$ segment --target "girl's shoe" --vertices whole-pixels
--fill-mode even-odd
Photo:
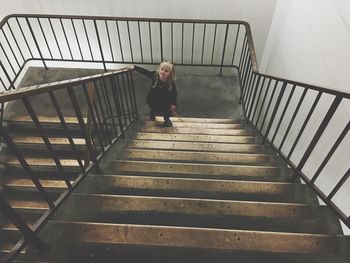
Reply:
[[[172,127],[173,125],[171,121],[169,120],[165,120],[163,124],[163,127]]]

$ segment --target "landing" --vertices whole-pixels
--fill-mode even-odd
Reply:
[[[230,73],[223,76],[218,76],[216,69],[214,73],[213,70],[204,72],[198,72],[188,67],[186,68],[177,70],[178,104],[178,115],[183,116],[217,118],[222,118],[243,119],[242,107],[238,103],[240,91],[239,90],[239,82],[236,73]],[[36,67],[32,67],[27,72],[23,78],[19,86],[21,87],[38,84],[96,74],[102,72],[101,69],[79,69],[51,68],[48,70]],[[150,87],[151,81],[137,72],[133,74],[138,107],[139,115],[148,115],[149,111],[148,106],[145,102],[147,93]],[[6,111],[6,116],[12,113],[26,114],[26,110],[22,107],[21,102],[12,102],[8,107]],[[37,108],[42,105],[44,109],[37,109],[37,112],[47,112],[47,108],[44,103],[34,103]],[[155,70],[157,66],[147,66],[151,70]]]

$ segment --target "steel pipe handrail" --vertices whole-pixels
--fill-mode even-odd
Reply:
[[[130,68],[126,67],[125,68],[121,68],[110,72],[106,72],[88,76],[75,78],[67,80],[58,81],[35,85],[24,87],[15,90],[11,90],[0,92],[0,103],[4,103],[25,97],[37,95],[54,91],[60,90],[76,85],[80,85],[84,83],[95,81],[103,78],[109,76],[117,75],[121,73],[126,72],[130,70]]]

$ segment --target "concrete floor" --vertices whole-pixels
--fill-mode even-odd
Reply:
[[[178,90],[178,115],[183,116],[217,118],[243,118],[242,108],[238,101],[240,92],[238,79],[236,73],[226,72],[224,76],[218,76],[217,70],[209,69],[199,70],[195,68],[186,67],[177,69],[177,74],[176,79]],[[80,69],[52,68],[47,70],[39,67],[31,67],[24,76],[19,87],[23,87],[32,85],[96,74],[103,71],[100,69]],[[133,75],[137,100],[138,110],[140,115],[148,115],[149,111],[148,106],[145,102],[146,96],[151,84],[151,80],[136,72]],[[51,102],[47,94],[30,98],[33,106],[38,114],[51,115],[55,115],[54,110],[50,106]],[[14,101],[9,104],[5,111],[5,120],[12,114],[26,114],[27,112],[23,106],[21,101]],[[72,108],[66,94],[62,91],[62,95],[58,93],[58,100],[62,104],[62,108]],[[148,66],[148,69],[155,70],[157,66]],[[69,109],[63,113],[69,115]]]

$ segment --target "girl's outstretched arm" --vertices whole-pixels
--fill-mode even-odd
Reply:
[[[150,71],[144,68],[134,65],[134,69],[138,72],[146,76],[151,79],[154,78],[154,77],[156,73],[156,71]]]

